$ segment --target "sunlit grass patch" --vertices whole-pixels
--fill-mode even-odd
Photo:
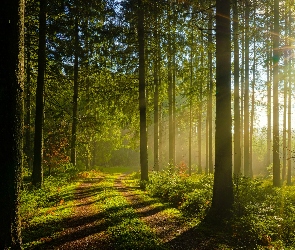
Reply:
[[[122,220],[122,222],[114,226],[109,228],[108,231],[110,234],[114,243],[115,250],[116,249],[164,249],[159,240],[148,226],[138,219],[137,218],[129,219],[130,218]]]
[[[139,218],[135,211],[131,206],[126,199],[114,186],[115,178],[111,178],[107,175],[108,178],[104,179],[99,185],[105,190],[96,195],[96,199],[100,201],[96,203],[98,210],[105,214],[106,225],[109,225],[107,232],[114,248],[117,249],[163,249],[159,240],[156,236],[154,232],[145,224]]]
[[[80,184],[77,182],[72,182],[62,181],[58,178],[49,177],[44,182],[42,189],[24,189],[21,194],[21,205],[20,209],[22,221],[22,229],[24,248],[30,248],[48,240],[49,237],[53,237],[58,232],[62,230],[61,222],[72,215],[74,203],[74,194],[76,187]]]
[[[110,166],[108,167],[97,167],[97,170],[107,174],[115,174],[130,173],[134,171],[134,168],[129,166]]]

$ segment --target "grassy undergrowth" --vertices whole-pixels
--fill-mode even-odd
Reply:
[[[22,222],[22,235],[24,244],[24,248],[31,248],[47,240],[47,237],[53,237],[58,232],[62,230],[62,221],[70,216],[73,210],[74,194],[75,189],[79,184],[79,182],[68,181],[72,178],[72,173],[63,173],[53,177],[51,176],[45,177],[42,188],[38,189],[33,188],[30,183],[25,184],[21,193],[21,202],[20,211]]]
[[[100,184],[101,187],[103,187],[103,191],[96,195],[96,201],[100,201],[96,203],[98,210],[104,213],[106,222],[109,226],[106,232],[109,234],[113,248],[114,249],[163,249],[160,242],[157,238],[154,233],[147,225],[142,222],[138,216],[135,211],[127,201],[125,197],[120,194],[118,190],[114,186],[114,182],[118,177],[117,173],[111,175],[107,175],[104,179]]]
[[[224,228],[224,235],[221,237],[227,237],[231,245],[228,249],[236,248],[247,249],[295,249],[295,187],[291,187],[273,188],[271,180],[239,178],[235,181],[234,188],[235,200],[232,219],[227,222],[227,228]],[[205,217],[211,205],[213,185],[213,176],[197,175],[188,176],[168,170],[164,171],[152,173],[146,188],[147,193],[152,197],[157,197],[166,202],[170,202],[173,206],[181,211],[185,216],[199,218],[199,222]]]
[[[200,234],[199,238],[205,236],[214,239],[215,249],[295,249],[295,187],[273,188],[271,180],[239,178],[235,180],[234,187],[235,202],[232,213],[232,218],[226,222],[226,227],[221,230],[202,223],[211,205],[213,182],[213,176],[195,175],[190,176],[170,170],[150,173],[150,180],[146,185],[146,190],[139,189],[140,183],[140,172],[133,172],[124,179],[124,184],[145,203],[169,218],[187,223],[188,228],[196,228]],[[119,167],[102,169],[79,173],[78,177],[84,178],[100,178],[96,185],[96,193],[92,191],[95,208],[103,217],[107,226],[106,233],[114,249],[165,249],[165,245],[157,238],[154,231],[145,224],[128,201],[114,185],[116,180],[121,173],[130,173],[131,169]],[[72,176],[64,175],[46,178],[43,187],[39,190],[31,188],[29,184],[24,186],[21,198],[21,212],[23,224],[23,233],[24,249],[39,245],[63,231],[63,223],[72,215],[74,206],[73,202],[75,188],[79,185],[78,181],[71,182]]]

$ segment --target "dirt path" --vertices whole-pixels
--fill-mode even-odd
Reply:
[[[103,191],[99,183],[102,180],[98,178],[90,181],[85,181],[80,184],[75,193],[74,212],[70,218],[63,222],[64,229],[45,243],[35,248],[36,249],[95,249],[110,250],[115,248],[120,250],[120,246],[114,246],[107,231],[110,226],[106,221],[107,216],[107,212],[99,210],[94,204],[98,204],[102,201],[96,200],[97,194]],[[125,174],[115,180],[113,189],[115,188],[127,201],[130,206],[135,212],[140,220],[148,226],[160,241],[165,249],[214,249],[207,246],[202,245],[203,243],[196,241],[195,234],[183,219],[181,220],[177,217],[165,212],[166,206],[156,206],[150,201],[145,201],[140,194],[143,194],[136,188],[128,187],[124,184]]]
[[[75,199],[74,212],[70,219],[64,222],[64,230],[58,234],[58,236],[54,238],[43,246],[39,246],[38,249],[107,249],[111,249],[108,243],[108,239],[105,233],[107,226],[103,217],[103,214],[96,210],[93,204],[96,202],[94,198],[96,193],[101,191],[97,185],[101,180],[100,178],[90,179],[92,180],[82,182],[76,190],[75,195]]]
[[[160,239],[162,243],[166,243],[170,241],[177,236],[181,234],[189,229],[185,222],[178,219],[178,218],[171,216],[164,212],[165,207],[156,207],[149,203],[144,201],[140,196],[133,188],[128,187],[124,185],[123,181],[125,177],[123,174],[121,177],[116,180],[115,186],[119,191],[127,200],[139,216],[143,222],[147,224],[156,234],[159,239]]]
[[[116,181],[116,187],[122,195],[126,198],[129,203],[134,209],[141,219],[144,222],[155,232],[157,236],[162,242],[165,249],[172,250],[176,249],[183,250],[181,249],[190,250],[208,250],[217,249],[214,235],[204,235],[203,232],[198,229],[198,227],[190,227],[184,220],[180,220],[179,217],[168,215],[170,214],[165,213],[165,207],[156,207],[144,201],[138,193],[137,195],[134,188],[127,187],[124,183],[125,175],[121,175]]]

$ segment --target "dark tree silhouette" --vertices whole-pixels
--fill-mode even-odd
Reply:
[[[0,139],[1,143],[0,150],[0,169],[1,173],[0,192],[0,249],[21,249],[20,219],[19,216],[19,197],[21,181],[22,156],[23,106],[23,85],[24,63],[24,0],[3,0],[1,3],[0,16],[0,30],[1,34],[0,41]]]
[[[279,0],[274,0],[274,19],[273,42],[273,186],[281,186],[280,175],[280,168],[279,147],[279,105],[278,94],[279,74],[278,76],[279,70],[279,53],[280,55],[279,48]]]
[[[146,116],[146,105],[145,82],[145,56],[144,33],[144,5],[142,0],[138,0],[138,33],[139,55],[139,99],[140,121],[140,154],[141,176],[141,180],[148,181],[148,167],[147,146],[147,139]]]
[[[231,112],[231,47],[230,16],[230,0],[216,0],[216,12],[217,10],[216,19],[216,125],[215,148],[215,167],[213,193],[212,206],[212,212],[216,215],[223,217],[228,215],[233,203],[232,165],[232,140],[231,129],[232,125]]]

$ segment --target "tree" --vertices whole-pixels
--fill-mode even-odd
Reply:
[[[146,116],[146,105],[145,82],[145,58],[144,29],[144,5],[142,0],[138,0],[138,24],[137,28],[138,36],[138,40],[139,72],[139,100],[140,122],[140,155],[141,177],[141,181],[148,181],[148,168],[147,145],[147,139]]]
[[[278,96],[279,74],[279,31],[280,33],[279,26],[279,0],[274,0],[274,19],[273,42],[273,186],[281,186],[280,179],[280,168],[279,147],[279,100]]]
[[[250,11],[249,0],[246,0],[245,5],[246,5],[245,14],[245,29],[246,27],[245,34],[245,72],[244,101],[244,175],[248,177],[250,176],[249,161],[249,46],[249,32],[250,30],[249,25]]]
[[[78,120],[77,116],[78,106],[78,77],[79,57],[78,53],[79,45],[79,35],[78,16],[77,18],[78,13],[76,13],[75,21],[75,32],[74,37],[75,35],[74,50],[74,84],[73,105],[73,119],[72,124],[71,145],[71,162],[75,167],[76,163],[76,142],[77,134],[76,136],[77,130],[77,126]],[[76,9],[78,9],[77,7],[76,5]]]
[[[23,113],[24,55],[24,6],[25,4],[23,0],[5,0],[1,2],[0,19],[0,31],[2,35],[0,39],[0,128],[0,141],[2,142],[0,148],[1,173],[0,196],[0,210],[1,216],[0,223],[1,227],[0,234],[0,249],[21,249],[21,232],[19,210],[22,165]]]
[[[217,0],[216,3],[216,125],[215,148],[215,167],[213,193],[212,204],[212,208],[213,214],[223,217],[227,216],[233,204],[233,194],[232,171],[232,155],[231,114],[231,47],[230,16],[230,0]]]
[[[154,27],[154,31],[153,29],[154,35],[155,48],[154,51],[155,51],[154,58],[154,89],[154,169],[155,171],[159,171],[159,65],[158,67],[159,61],[159,45],[158,24],[158,13],[157,9],[158,7],[156,2],[154,2],[154,23],[155,21]]]
[[[40,188],[43,181],[43,168],[42,164],[43,152],[43,133],[44,99],[44,82],[46,62],[46,10],[47,0],[40,0],[39,21],[39,35],[38,58],[38,74],[37,78],[36,101],[35,128],[34,147],[34,156],[32,177],[32,181],[33,185]]]
[[[236,0],[234,1],[233,10],[233,22],[234,44],[234,172],[235,176],[238,176],[241,172],[241,156],[240,135],[240,107],[239,84],[239,69],[240,71],[239,64],[239,28],[238,5],[238,1]]]
[[[208,149],[209,172],[211,174],[213,174],[213,147],[213,141],[212,136],[213,132],[212,119],[212,105],[213,85],[213,72],[212,53],[212,48],[209,48],[208,59],[208,64],[209,69],[208,71],[209,75],[208,79],[209,83],[209,90],[208,107],[207,105],[208,113],[208,132],[209,134],[208,143],[209,151]],[[209,46],[212,46],[212,26],[213,20],[212,15],[212,11],[210,11],[209,14],[209,21],[208,25],[209,33],[208,42]]]

